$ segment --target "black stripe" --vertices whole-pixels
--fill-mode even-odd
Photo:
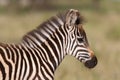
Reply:
[[[12,64],[6,60],[8,59],[5,58],[5,53],[4,52],[0,47],[0,53],[5,62],[9,67],[9,80],[11,80],[12,72],[13,68],[12,70]],[[4,48],[5,48],[5,47],[4,46]]]
[[[15,62],[15,56],[13,51],[11,47],[10,46],[9,44],[8,47],[12,55],[12,60],[14,64]]]
[[[49,39],[47,40],[49,45],[52,49],[54,53],[52,54],[55,55],[55,57],[59,60],[59,56],[56,49],[57,45],[56,47]],[[61,61],[57,61],[59,62]]]
[[[69,46],[71,46],[71,50],[74,48],[75,51],[76,48],[78,46],[75,46],[75,48],[73,47],[75,44],[76,40],[72,40],[74,41],[70,44],[73,44]],[[72,53],[73,55],[73,52]]]
[[[48,27],[54,28],[52,29],[56,30],[56,28],[49,20],[48,24],[51,25]]]
[[[0,71],[2,71],[3,79],[4,80],[5,80],[6,76],[5,68],[1,62],[0,60]]]
[[[30,69],[29,70],[29,74],[27,78],[27,80],[28,80],[31,75],[33,71],[32,63],[30,55],[29,55],[31,52],[31,50],[29,54],[28,51],[26,51],[26,49],[22,46],[22,50],[23,49],[25,53],[23,54],[26,54],[29,64]],[[26,62],[27,64],[27,61],[25,59],[24,57],[24,59]],[[27,68],[27,67],[26,66],[26,68]],[[25,74],[24,75],[25,77]]]
[[[54,73],[54,71],[51,65],[50,65],[50,63],[48,63],[48,61],[46,61],[47,59],[46,55],[45,55],[46,53],[43,51],[41,47],[38,48],[43,52],[39,52],[39,54],[45,62],[48,65],[53,74]],[[45,56],[45,59],[43,58],[42,54]],[[42,62],[42,60],[40,62]],[[48,56],[49,56],[49,53]],[[40,58],[40,57],[38,56]],[[39,50],[38,50],[39,51]],[[38,55],[38,54],[37,55]],[[46,59],[46,60],[45,59]],[[42,64],[43,64],[43,63]]]
[[[41,67],[41,72],[45,80],[49,80],[44,73],[44,72]]]
[[[20,70],[19,68],[20,72],[19,75],[18,80],[20,80],[21,74],[22,74],[23,64],[23,59],[22,57],[20,64]],[[26,73],[26,68],[25,71]],[[24,76],[22,79],[23,80]]]
[[[78,52],[84,52],[88,53],[88,51],[82,49],[78,49],[75,55],[76,56]],[[79,46],[75,46],[74,49],[73,53],[75,51],[77,47],[81,47]],[[82,54],[83,54],[83,53],[79,53]],[[87,53],[86,55],[88,55]],[[85,55],[86,54],[84,54],[84,55]]]
[[[64,28],[64,31],[67,33],[65,33],[68,37],[69,32],[68,34],[67,30],[66,26],[67,27],[65,23],[63,26],[63,27],[62,31]]]
[[[48,52],[47,53],[44,53],[44,51],[42,50],[42,48],[40,48],[40,46],[38,46],[38,44],[35,43],[35,41],[33,41],[31,38],[32,41],[34,42],[35,45],[36,45],[37,47],[40,48],[44,55],[47,54]],[[49,66],[53,73],[54,71],[51,66]],[[50,58],[51,63],[53,61],[53,58]],[[51,56],[52,57],[53,56],[48,54],[48,56]],[[45,56],[46,59],[48,58]],[[44,58],[43,59],[45,62],[46,60],[44,60]],[[46,70],[48,70],[46,69]],[[46,46],[47,47],[47,46]],[[46,48],[45,48],[46,49]],[[50,52],[50,51],[49,52]],[[42,56],[42,55],[41,56]],[[43,63],[42,63],[43,64]],[[48,63],[47,64],[48,64]]]
[[[64,34],[65,30],[63,32],[63,30],[60,26],[59,30],[63,35],[65,38],[65,32]]]
[[[38,48],[42,51],[42,53],[40,52],[41,54],[40,54],[42,57],[41,53],[42,54],[47,54],[45,53],[44,52],[40,46],[33,40],[30,38],[30,39],[36,46]],[[47,56],[44,57],[47,59]],[[45,59],[44,61],[46,61]],[[44,58],[43,57],[43,59],[44,59]]]
[[[61,47],[63,47],[62,41],[64,40],[58,36],[58,38],[55,36],[55,38],[52,38],[56,44],[56,45],[54,45],[54,47],[58,48],[60,54],[58,55],[58,53],[56,53],[58,55],[57,59],[59,60],[59,64],[62,61],[62,58],[61,58],[62,52],[61,52],[62,51],[62,48]],[[59,60],[59,55],[60,55],[60,60]],[[59,42],[60,39],[60,42]],[[60,43],[61,43],[61,44]],[[56,46],[57,45],[57,46]]]
[[[33,50],[35,51],[37,56],[39,60],[40,66],[44,66],[43,67],[47,72],[49,75],[50,75],[48,71],[47,70],[47,69],[42,60],[36,51],[37,50]],[[43,75],[45,79],[50,80],[45,76],[47,75]],[[42,75],[44,72],[43,73],[41,68]]]
[[[7,58],[10,59],[10,54],[7,48],[8,44],[0,43],[1,48],[2,47],[6,47],[4,48],[5,50],[7,55],[5,55],[9,57]]]
[[[54,67],[56,68],[57,66],[55,65],[57,65],[53,56],[52,53],[49,52],[51,52],[47,46],[46,46],[44,42],[42,45],[48,54],[49,57],[51,62],[52,62]]]
[[[54,52],[53,56],[54,54],[58,60],[59,63],[60,61],[59,60],[59,56],[57,52],[56,48],[58,48],[58,47],[54,45],[51,41],[52,40],[47,39],[49,45],[53,51]],[[54,42],[55,40],[57,43],[56,39],[58,38],[54,37],[56,38],[52,38]],[[56,43],[56,45],[57,45],[57,44]]]
[[[52,32],[50,30],[49,31],[45,29],[47,28],[47,26],[42,29],[44,30],[48,35],[51,35]],[[50,31],[50,32],[49,31]],[[51,32],[51,33],[50,33]]]
[[[65,42],[64,41],[62,35],[59,33],[61,32],[63,35],[65,37],[63,33],[62,32],[62,30],[60,30],[60,32],[57,30],[56,29],[56,34],[57,34],[59,38],[61,43]],[[62,44],[61,46],[63,46]],[[55,39],[55,41],[56,41],[56,40]]]
[[[32,50],[28,48],[29,52],[30,51],[32,56],[31,56],[34,62],[36,69],[36,76],[38,72],[38,65],[37,61],[36,57],[37,59],[39,55],[36,54],[38,54],[35,49],[32,49]],[[37,57],[34,56],[37,55]]]
[[[35,75],[33,80],[36,78],[39,72],[39,68],[38,65],[40,65],[40,62],[37,62],[36,58],[39,60],[39,55],[38,54],[40,53],[37,52],[39,50],[35,49],[34,50],[36,57],[34,56],[34,59],[33,57],[36,67],[36,75]],[[37,51],[36,51],[36,50],[37,50]]]
[[[46,68],[44,64],[43,63],[42,58],[41,60],[40,56],[38,56],[39,61],[40,65],[39,63],[40,67],[43,66],[45,70],[45,68]],[[44,78],[47,78],[46,75],[43,75]],[[42,73],[43,74],[41,67],[40,70]]]
[[[27,44],[30,45],[28,41],[29,38],[28,35],[26,35],[23,37],[23,41]]]
[[[37,30],[35,32],[39,34],[37,35],[39,35],[45,39],[47,39],[47,38],[44,33],[41,32]],[[36,40],[38,38],[39,41],[40,39],[35,35],[33,36],[36,36]]]
[[[57,17],[54,17],[50,20],[54,22],[54,24],[58,25],[56,26],[58,27],[62,26],[61,25],[58,21]]]
[[[46,25],[46,26],[52,34],[53,33],[54,33],[51,29],[50,27],[53,26],[49,24],[49,26]]]
[[[33,33],[34,34],[31,34],[35,39],[41,43],[43,42]],[[29,39],[33,41],[33,39],[30,39],[32,38],[28,36]]]
[[[22,74],[23,64],[24,57],[23,56],[23,52],[18,46],[17,48],[19,49],[21,58],[20,65],[20,71],[18,80],[20,80],[21,74]],[[26,68],[25,66],[25,70],[24,73],[25,71],[24,75],[26,73],[27,68],[27,64],[25,64]],[[24,76],[23,76],[22,80],[24,79]]]
[[[14,79],[16,79],[16,75],[18,67],[19,62],[18,64],[19,60],[19,55],[17,54],[19,54],[16,48],[12,45],[11,46],[14,50],[16,54],[16,60],[17,58],[15,65],[15,70],[14,75]]]
[[[42,80],[40,76],[38,75],[37,74],[38,80]]]
[[[21,64],[21,70],[22,72],[23,62],[24,60],[25,64],[25,69],[22,80],[24,80],[24,79],[27,69],[28,65],[27,67],[27,62],[24,57],[21,62],[22,66]]]
[[[47,58],[44,51],[42,49],[41,47],[38,47],[37,50],[39,52],[37,55],[39,54],[45,62],[47,62]],[[45,60],[44,57],[45,57]],[[38,49],[38,48],[40,48]],[[39,50],[40,49],[40,50]]]
[[[9,60],[10,58],[10,53],[8,49],[7,50],[7,46],[5,49],[8,57]]]

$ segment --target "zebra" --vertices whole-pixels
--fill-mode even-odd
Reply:
[[[54,75],[55,71],[67,54],[73,56],[81,62],[88,68],[90,68],[90,69],[95,67],[97,63],[97,59],[92,50],[90,49],[86,34],[83,28],[83,18],[79,12],[79,11],[74,9],[70,9],[62,13],[58,13],[57,15],[52,17],[43,23],[33,30],[24,35],[20,43],[16,44],[14,44],[0,43],[0,80],[54,80]]]

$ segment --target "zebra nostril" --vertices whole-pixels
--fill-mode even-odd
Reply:
[[[91,60],[86,61],[84,65],[88,68],[94,68],[97,64],[98,61],[97,60],[96,56],[93,56]]]

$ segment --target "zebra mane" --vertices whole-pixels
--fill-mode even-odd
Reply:
[[[45,21],[37,27],[37,29],[41,29],[47,26],[45,25],[50,23],[50,21],[51,21],[55,22],[59,27],[59,24],[57,20],[58,17],[62,22],[65,22],[66,14],[64,13],[59,12],[56,16],[52,16],[52,17]],[[51,27],[53,27],[52,25]]]
[[[27,38],[28,40],[29,36],[33,35],[31,36],[36,37],[34,36],[35,34],[34,35],[35,32],[42,33],[42,30],[45,30],[45,28],[49,28],[47,29],[53,28],[51,29],[55,31],[57,28],[55,28],[55,27],[52,23],[51,25],[51,21],[55,23],[56,24],[58,28],[62,26],[58,20],[59,18],[60,20],[64,25],[66,18],[66,13],[68,12],[60,13],[60,11],[57,15],[52,17],[46,21],[45,21],[36,28],[33,30],[24,35],[22,39],[23,41],[28,42]],[[50,26],[47,26],[48,23]],[[50,33],[49,37],[51,35]]]
[[[66,21],[67,14],[72,10],[68,10],[68,11],[62,13],[58,13],[57,15],[52,17],[38,26],[38,27],[33,30],[29,32],[24,36],[23,35],[22,41],[27,42],[34,41],[36,40],[34,39],[39,40],[39,42],[40,44],[44,42],[45,40],[46,42],[46,39],[50,37],[50,36],[54,34],[55,31],[56,33],[56,30],[63,26]],[[79,16],[79,18],[76,24],[79,24],[77,23],[82,24],[83,20],[84,20],[82,16]],[[32,40],[33,38],[34,40]]]

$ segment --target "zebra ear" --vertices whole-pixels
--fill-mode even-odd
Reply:
[[[81,19],[77,18],[75,22],[76,23],[72,25],[66,24],[67,29],[71,31],[74,27],[76,27],[80,29],[80,30],[83,29],[83,21],[82,23]]]
[[[83,16],[81,16],[79,12],[78,11],[78,10],[71,9],[67,12],[66,17],[66,24],[67,28],[71,30],[76,26],[78,26],[78,25],[83,23],[84,20],[82,19],[84,19]]]
[[[76,23],[78,23],[77,16],[72,16],[74,15],[70,16],[72,15],[66,17],[66,23],[65,24],[68,30],[72,30],[75,26]],[[77,20],[77,21],[76,22],[76,20]]]

